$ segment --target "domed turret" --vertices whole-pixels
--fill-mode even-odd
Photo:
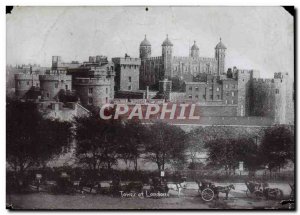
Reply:
[[[194,41],[194,43],[192,47],[191,46],[191,50],[199,50],[199,48],[196,44],[196,41]]]
[[[150,42],[147,40],[146,36],[146,34],[144,39],[140,44],[140,46],[151,46]]]
[[[216,45],[215,50],[215,58],[217,59],[218,67],[218,75],[224,74],[225,72],[225,52],[227,48],[226,47],[222,42],[221,38],[220,37],[220,42]]]
[[[167,36],[167,37],[162,44],[162,46],[173,46],[172,42],[169,40],[168,35]]]
[[[194,41],[194,43],[192,47],[191,48],[190,57],[197,58],[195,57],[199,57],[199,48],[196,44],[196,41]]]
[[[144,39],[140,44],[140,58],[143,59],[151,57],[151,43],[147,40],[146,36],[146,34]]]
[[[167,78],[172,77],[172,57],[173,45],[169,39],[167,34],[167,37],[162,44],[162,57],[164,72],[164,77]]]
[[[220,42],[216,45],[215,49],[227,49],[225,45],[222,43],[221,39],[220,37]]]

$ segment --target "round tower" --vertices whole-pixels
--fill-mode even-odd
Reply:
[[[140,58],[143,59],[151,57],[151,45],[149,41],[147,40],[146,36],[146,34],[144,39],[140,44]]]
[[[225,73],[225,52],[227,48],[226,47],[222,42],[220,37],[220,42],[216,45],[215,50],[215,57],[217,61],[217,67],[218,65],[217,69],[218,75],[220,75],[224,73]]]
[[[25,96],[28,91],[32,89],[32,87],[39,87],[39,76],[36,74],[25,73],[21,73],[19,74],[15,74],[15,94],[17,98],[21,98]]]
[[[196,41],[194,41],[194,43],[192,47],[191,48],[190,57],[197,58],[199,57],[199,48],[196,44]]]
[[[164,72],[164,78],[167,78],[172,77],[172,57],[173,45],[171,41],[169,39],[167,34],[167,37],[162,44],[162,57]]]
[[[56,98],[61,90],[67,91],[71,91],[72,89],[72,79],[71,75],[67,75],[65,70],[50,70],[52,71],[48,71],[43,75],[39,75],[41,93],[44,100],[52,100]]]

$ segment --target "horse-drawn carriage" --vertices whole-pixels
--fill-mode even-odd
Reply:
[[[213,199],[215,195],[215,185],[213,183],[206,180],[202,180],[201,182],[197,181],[196,181],[198,185],[199,189],[198,188],[198,192],[203,200],[205,201],[209,201],[213,200]]]
[[[259,199],[263,198],[264,197],[267,199],[282,199],[283,195],[283,191],[281,189],[277,188],[270,188],[268,183],[264,182],[265,183],[254,181],[246,181],[245,183],[247,188],[246,192],[246,196],[249,197],[253,197]]]
[[[198,185],[198,192],[203,200],[206,201],[211,201],[215,198],[219,199],[219,193],[224,193],[226,194],[226,198],[224,199],[228,199],[228,195],[231,189],[235,189],[234,185],[231,184],[227,186],[216,186],[213,182],[205,180],[201,180],[203,181],[196,181],[196,182]]]

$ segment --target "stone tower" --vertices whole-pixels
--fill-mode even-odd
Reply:
[[[199,48],[196,44],[196,41],[194,41],[194,43],[192,47],[191,48],[190,57],[194,58],[198,58],[199,56]]]
[[[173,45],[169,39],[167,34],[167,37],[162,44],[162,61],[164,74],[164,78],[167,78],[172,77],[172,53]]]
[[[217,60],[217,74],[220,75],[224,73],[225,71],[225,53],[226,49],[227,49],[223,43],[222,42],[220,37],[220,42],[216,45],[215,50],[215,57]]]
[[[283,73],[279,72],[274,74],[274,92],[275,96],[274,105],[274,122],[277,124],[294,124],[294,111],[293,90],[293,83],[292,79],[288,76],[288,73]]]
[[[140,58],[143,59],[151,57],[151,45],[149,41],[147,40],[146,36],[146,34],[144,39],[140,44]]]

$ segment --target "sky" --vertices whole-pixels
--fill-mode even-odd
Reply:
[[[201,57],[214,57],[214,48],[221,38],[227,48],[225,68],[236,66],[241,69],[253,69],[260,70],[262,78],[272,78],[275,72],[289,73],[293,78],[294,68],[294,40],[293,17],[281,7],[157,7],[149,7],[147,12],[144,7],[100,7],[15,7],[12,12],[6,18],[7,64],[38,64],[45,66],[51,66],[51,56],[57,55],[61,56],[63,61],[68,62],[74,60],[82,62],[87,61],[89,56],[104,55],[110,57],[123,57],[126,53],[132,57],[139,57],[139,45],[146,35],[152,46],[152,56],[161,56],[161,45],[167,34],[172,42],[174,56],[188,56],[190,47],[195,39],[199,48]]]

